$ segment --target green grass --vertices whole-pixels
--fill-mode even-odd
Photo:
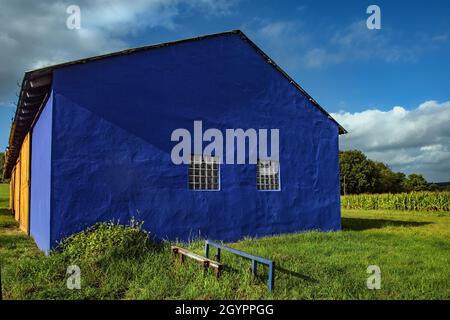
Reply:
[[[11,227],[12,227],[17,225],[14,220],[14,219],[11,220],[9,216],[9,212],[10,212],[7,208],[9,205],[9,185],[7,184],[0,184],[0,228]]]
[[[55,253],[47,257],[40,253],[31,239],[21,233],[5,208],[0,213],[0,260],[2,264],[3,296],[7,299],[335,299],[450,299],[450,214],[446,212],[343,210],[343,231],[330,233],[309,232],[254,239],[246,239],[230,246],[275,260],[277,264],[274,293],[268,294],[266,284],[267,269],[260,267],[260,277],[254,281],[249,273],[250,261],[226,253],[222,255],[226,268],[221,278],[216,279],[211,272],[204,276],[199,265],[193,262],[182,264],[172,261],[169,252],[169,245],[151,246],[127,254],[126,245],[127,241],[117,242],[111,245],[115,250],[110,250],[102,233],[79,235],[73,240],[62,253]],[[74,262],[81,267],[81,290],[70,290],[66,288],[66,267]],[[368,290],[366,286],[367,275],[366,270],[369,265],[377,265],[382,269],[381,290]],[[201,241],[185,245],[201,254],[203,249]],[[5,196],[4,186],[0,186],[0,195]],[[8,205],[3,197],[1,204]]]

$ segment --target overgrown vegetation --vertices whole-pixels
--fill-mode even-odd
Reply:
[[[445,212],[415,212],[343,210],[343,231],[331,233],[309,232],[254,239],[246,239],[230,246],[275,260],[276,264],[275,292],[271,294],[267,293],[266,281],[267,271],[259,267],[260,277],[254,281],[249,271],[250,262],[225,252],[221,255],[227,267],[221,278],[216,279],[212,272],[204,275],[201,268],[197,263],[187,260],[184,265],[171,259],[168,243],[152,244],[147,233],[141,230],[139,224],[133,223],[126,227],[112,223],[100,224],[86,231],[68,238],[59,249],[48,256],[43,255],[36,247],[33,240],[18,230],[9,210],[3,208],[0,212],[0,263],[2,267],[3,296],[7,299],[271,299],[450,299],[450,275],[450,215]],[[382,271],[382,290],[367,290],[367,265],[379,265]],[[66,287],[67,267],[73,264],[79,265],[81,272],[81,290],[70,290]],[[0,206],[7,207],[7,185],[0,185]],[[203,243],[198,241],[182,245],[202,254]]]
[[[56,250],[73,261],[95,261],[100,258],[116,259],[114,258],[126,256],[129,258],[138,258],[144,255],[149,250],[153,248],[150,246],[149,235],[145,231],[141,229],[141,225],[135,221],[131,221],[129,225],[125,226],[111,222],[99,223],[84,231],[73,235],[64,240]]]
[[[346,209],[380,210],[378,209],[389,210],[410,210],[433,211],[450,211],[450,192],[413,192],[411,193],[389,194],[365,194],[341,196],[341,206]]]

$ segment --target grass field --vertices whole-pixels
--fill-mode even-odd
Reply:
[[[204,275],[197,264],[188,262],[183,265],[171,261],[168,244],[149,249],[145,254],[129,256],[126,252],[112,256],[100,254],[89,260],[75,258],[58,253],[46,257],[38,251],[32,240],[18,230],[7,209],[0,209],[0,262],[2,266],[3,294],[5,299],[323,299],[450,299],[450,214],[446,212],[427,212],[342,210],[343,231],[331,233],[310,232],[255,239],[247,239],[230,245],[236,248],[275,260],[277,264],[274,293],[268,294],[264,278],[266,271],[255,281],[249,274],[250,262],[224,252],[223,260],[227,267],[220,279],[216,280],[212,273]],[[81,267],[81,290],[70,290],[66,288],[66,267],[74,262]],[[368,290],[366,286],[367,274],[366,270],[369,265],[378,265],[381,269],[381,290]],[[7,207],[7,187],[2,184],[0,191],[0,207]],[[188,245],[198,253],[202,253],[202,243],[196,242]]]

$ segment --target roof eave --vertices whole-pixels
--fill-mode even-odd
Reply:
[[[22,81],[22,85],[13,121],[11,125],[10,133],[8,141],[8,147],[6,151],[3,175],[3,179],[9,179],[11,175],[14,166],[20,153],[20,149],[24,138],[32,126],[39,112],[42,108],[44,104],[49,91],[51,87],[51,74],[47,74],[37,75],[32,72],[26,72]]]

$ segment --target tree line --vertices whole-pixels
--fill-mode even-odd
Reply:
[[[420,174],[414,173],[407,175],[401,172],[395,172],[391,170],[389,166],[381,162],[375,161],[368,159],[362,151],[359,150],[339,151],[340,169],[340,185],[342,194],[380,193],[396,193],[418,191],[435,191],[449,189],[449,186],[441,186],[430,183]]]

